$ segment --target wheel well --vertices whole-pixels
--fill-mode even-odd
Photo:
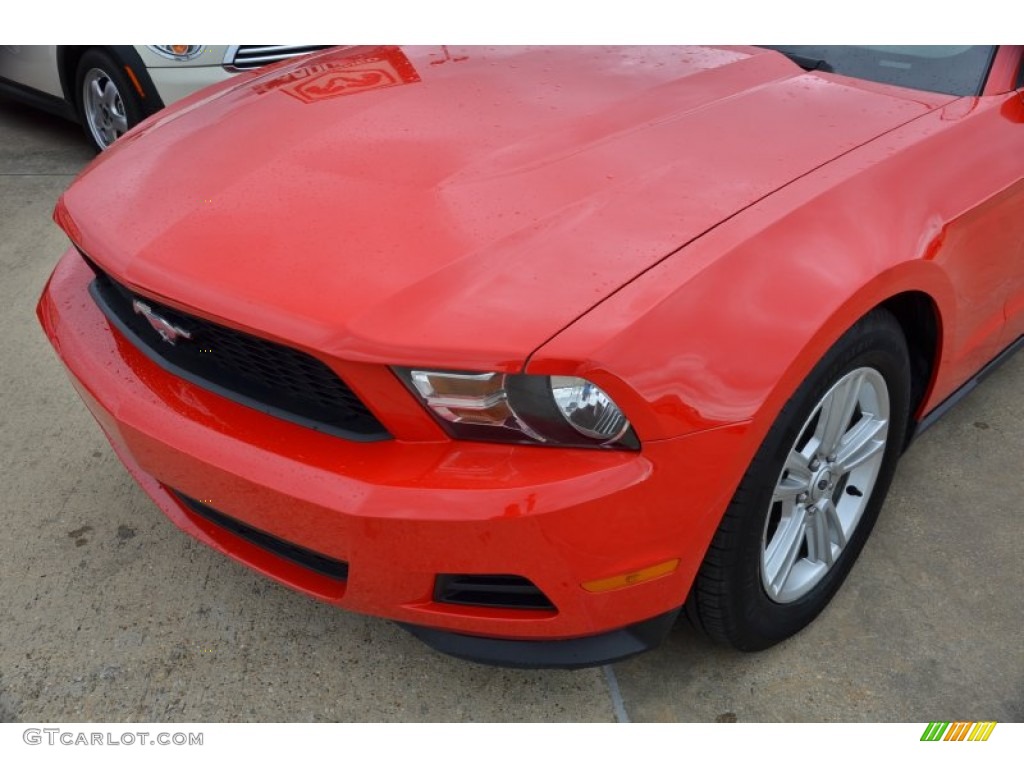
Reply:
[[[892,297],[880,305],[894,315],[903,330],[910,357],[911,381],[911,399],[909,435],[913,434],[913,426],[920,416],[919,410],[930,388],[937,366],[940,338],[940,325],[938,307],[929,295],[921,292],[906,292]]]
[[[65,98],[78,113],[78,100],[76,78],[79,63],[83,55],[90,50],[101,51],[112,59],[119,66],[124,66],[128,72],[136,89],[145,117],[163,109],[164,104],[150,76],[144,63],[133,46],[105,46],[86,45],[82,46],[57,46],[57,62],[60,81]]]
[[[78,111],[78,99],[75,92],[76,88],[75,82],[78,64],[82,56],[89,46],[58,46],[57,55],[59,76],[65,99]]]

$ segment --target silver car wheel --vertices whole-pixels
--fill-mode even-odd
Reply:
[[[890,423],[890,400],[885,378],[873,368],[861,367],[843,376],[818,402],[790,450],[775,487],[762,538],[761,573],[763,587],[769,598],[776,603],[792,603],[805,595],[819,584],[841,555],[871,498],[883,461]]]
[[[92,68],[86,72],[82,85],[82,100],[84,116],[96,144],[102,149],[108,148],[114,141],[128,130],[128,120],[122,98],[115,83],[107,73],[98,68]]]

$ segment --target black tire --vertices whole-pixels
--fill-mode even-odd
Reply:
[[[826,354],[783,408],[743,477],[713,539],[687,601],[686,610],[691,622],[713,639],[747,652],[765,649],[799,632],[825,608],[848,574],[869,535],[885,499],[904,441],[908,420],[910,389],[909,358],[905,339],[897,320],[886,310],[875,310],[856,324]],[[864,451],[875,450],[854,474],[833,478],[827,469],[843,470],[842,464],[816,458],[791,476],[788,469],[807,453],[816,453],[819,438],[812,435],[819,425],[828,430],[822,412],[843,412],[834,422],[850,446],[855,444],[854,424],[874,428],[870,413],[857,402],[848,422],[843,408],[835,408],[843,391],[878,394],[882,379],[887,389],[889,416],[883,449],[877,441],[866,441]],[[838,514],[843,508],[854,521],[844,544],[830,532],[816,539],[812,531],[842,529]],[[869,471],[877,474],[867,494],[848,481],[850,477],[866,476]],[[793,598],[786,601],[788,581],[795,574],[820,574],[818,580],[794,581]],[[804,471],[811,477],[807,490],[788,503],[789,517],[783,519],[784,498],[805,485]],[[809,545],[828,556],[812,557]],[[862,380],[871,382],[869,389],[860,389]],[[775,598],[769,595],[769,589],[780,589]],[[819,505],[835,515],[820,514]],[[799,553],[786,558],[777,552]],[[783,561],[795,563],[786,571]]]
[[[75,80],[75,102],[81,123],[90,142],[97,151],[104,150],[125,132],[140,122],[145,116],[142,102],[121,65],[106,52],[98,49],[90,49],[83,54],[78,65]],[[103,95],[86,95],[87,80],[90,87],[95,84]]]

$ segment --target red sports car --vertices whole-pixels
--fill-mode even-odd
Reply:
[[[712,637],[746,650],[762,649],[797,632],[822,610],[848,574],[878,515],[905,445],[1024,339],[1024,113],[1021,46],[801,47],[357,49],[294,60],[208,89],[147,120],[94,162],[59,200],[54,217],[73,242],[46,287],[37,314],[79,392],[130,472],[174,523],[200,540],[290,586],[347,609],[394,619],[438,650],[493,664],[572,667],[603,663],[653,647],[683,610]]]

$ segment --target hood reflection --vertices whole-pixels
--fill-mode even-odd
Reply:
[[[419,82],[420,78],[415,68],[398,46],[380,46],[371,48],[363,48],[319,56],[308,64],[290,69],[280,76],[267,80],[259,80],[252,87],[255,92],[260,94],[278,90],[306,104],[367,91]]]

